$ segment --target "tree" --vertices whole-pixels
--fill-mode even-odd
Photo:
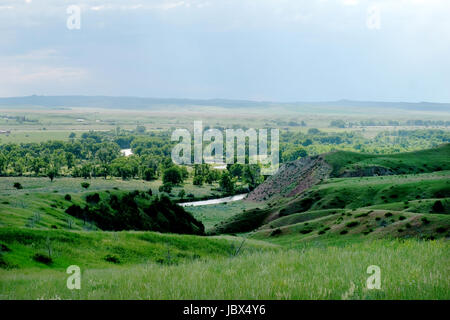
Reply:
[[[244,167],[243,176],[244,182],[248,183],[250,189],[254,189],[259,183],[261,178],[260,169],[258,165],[247,165]]]
[[[172,189],[172,187],[173,187],[171,183],[165,183],[159,187],[159,192],[171,193]]]
[[[145,168],[143,172],[143,179],[147,181],[155,180],[156,178],[156,173],[154,169],[152,168]]]
[[[233,177],[238,177],[239,179],[241,178],[243,174],[244,166],[242,164],[236,163],[237,164],[233,164],[229,169],[230,172]]]
[[[146,127],[141,125],[140,125],[136,127],[136,132],[139,134],[144,134],[146,131]]]
[[[71,132],[69,136],[70,139],[74,139],[76,137],[76,133],[72,132]]]
[[[82,182],[81,184],[82,188],[86,189],[87,190],[90,186],[90,184],[86,182]]]
[[[225,191],[225,192],[230,194],[234,192],[234,187],[235,189],[234,182],[231,177],[229,172],[227,171],[225,171],[222,175],[222,176],[219,183],[221,188]]]
[[[164,171],[163,176],[163,183],[165,184],[170,183],[174,185],[178,185],[179,184],[183,181],[181,171],[176,166],[172,166]]]
[[[186,193],[184,189],[180,190],[180,192],[178,193],[178,197],[181,199],[183,199],[185,197]]]
[[[200,175],[195,175],[193,179],[193,185],[202,186],[203,184],[203,177]]]
[[[334,120],[330,122],[330,127],[343,128],[347,127],[346,126],[346,124],[344,120]]]
[[[56,168],[52,167],[50,168],[49,168],[47,172],[47,176],[51,181],[52,183],[54,179],[58,174],[58,170]]]

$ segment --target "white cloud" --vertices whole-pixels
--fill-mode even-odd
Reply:
[[[354,6],[359,4],[359,0],[343,0],[341,1],[343,5],[348,6]]]
[[[86,69],[64,65],[65,58],[59,54],[56,50],[50,49],[43,49],[27,52],[27,53],[10,56],[0,56],[0,94],[4,96],[9,96],[15,93],[16,90],[20,90],[24,87],[32,87],[38,89],[46,87],[59,86],[66,86],[70,88],[71,84],[79,83],[88,79],[89,72]]]

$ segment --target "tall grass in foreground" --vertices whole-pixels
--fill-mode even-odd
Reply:
[[[82,289],[78,291],[71,291],[66,288],[67,275],[62,271],[26,269],[22,271],[0,271],[0,291],[2,299],[450,299],[450,273],[449,243],[445,241],[379,240],[371,242],[357,243],[342,247],[313,247],[297,250],[258,252],[233,258],[222,258],[206,261],[198,261],[169,266],[153,264],[137,265],[130,267],[115,267],[108,269],[84,270],[82,277]],[[378,265],[381,269],[381,290],[366,290],[366,281],[369,276],[366,272],[368,265]]]

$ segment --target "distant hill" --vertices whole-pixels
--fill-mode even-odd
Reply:
[[[260,108],[281,107],[293,111],[305,108],[345,110],[347,108],[358,108],[400,110],[419,111],[450,112],[450,103],[444,103],[422,102],[415,103],[405,102],[385,102],[344,100],[324,102],[284,102],[262,101],[239,100],[217,99],[180,99],[158,98],[130,97],[90,96],[45,96],[31,95],[33,96],[0,98],[0,107],[5,107],[26,108],[30,107],[55,108],[98,108],[148,110],[159,109],[163,107],[172,106],[184,107],[191,106],[215,106],[225,108]]]

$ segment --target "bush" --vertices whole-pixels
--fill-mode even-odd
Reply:
[[[446,228],[442,227],[440,227],[435,230],[437,233],[444,233],[446,230]]]
[[[307,228],[300,230],[300,233],[303,234],[307,234],[312,232],[313,230],[309,228]]]
[[[359,222],[357,221],[352,221],[348,223],[347,222],[346,227],[351,228],[355,227],[359,225]]]
[[[96,204],[100,202],[100,195],[97,193],[93,193],[95,194],[91,194],[86,196],[86,200],[87,202],[92,204]]]
[[[105,261],[110,262],[116,264],[120,264],[120,260],[117,256],[110,254],[109,254],[104,257],[104,259]]]
[[[11,250],[9,247],[4,244],[0,244],[0,252],[10,252]]]
[[[401,221],[406,219],[406,217],[404,216],[399,216],[399,220]]]
[[[425,225],[429,224],[430,223],[430,219],[429,221],[426,217],[422,217],[421,220]]]
[[[172,189],[172,184],[170,183],[165,183],[159,187],[159,192],[171,193]]]
[[[66,194],[64,198],[66,201],[71,201],[72,199],[71,195],[70,194]]]
[[[386,213],[384,216],[387,218],[392,216],[394,215],[390,212]]]
[[[86,182],[82,182],[81,185],[81,187],[87,190],[90,186],[90,184]]]
[[[278,228],[274,230],[270,233],[270,236],[277,236],[282,234],[282,233],[281,229]]]
[[[33,257],[33,259],[34,261],[48,265],[49,265],[53,262],[52,258],[47,255],[39,253],[36,253]]]
[[[432,207],[432,212],[437,213],[442,213],[446,210],[445,209],[441,201],[439,200],[435,201],[435,202]]]
[[[17,182],[13,184],[14,188],[18,190],[23,189],[23,186],[19,183]]]
[[[344,235],[348,233],[348,231],[347,230],[343,230],[339,233],[342,235]]]

